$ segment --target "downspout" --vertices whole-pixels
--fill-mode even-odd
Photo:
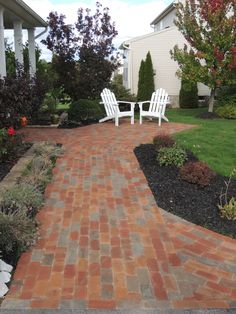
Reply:
[[[128,81],[130,81],[130,88],[128,88],[132,91],[133,84],[132,79],[132,78],[133,62],[131,54],[132,52],[129,46],[126,46],[125,43],[122,43],[122,46],[125,47],[123,48],[129,50],[130,51],[129,55],[128,67]],[[131,62],[129,62],[130,61],[131,59]]]

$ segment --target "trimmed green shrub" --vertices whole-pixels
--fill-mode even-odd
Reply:
[[[193,162],[191,161],[187,163],[180,169],[180,175],[181,179],[186,181],[190,183],[196,184],[203,187],[209,185],[210,182],[215,175],[215,174],[209,167],[206,163],[199,161]]]
[[[179,95],[179,104],[180,108],[197,108],[198,106],[198,92],[197,83],[191,82],[184,80],[182,80],[181,83],[181,87]]]
[[[84,123],[92,121],[98,121],[102,116],[102,112],[98,102],[93,100],[83,99],[80,100],[72,103],[68,111],[68,119],[72,121],[80,122]]]
[[[37,239],[37,221],[29,217],[26,210],[19,209],[14,211],[9,211],[9,209],[5,210],[4,207],[0,212],[0,248],[1,254],[4,260],[10,262],[14,264],[17,260],[22,252],[35,243]]]
[[[234,103],[229,102],[229,103],[221,107],[219,107],[216,109],[216,113],[217,113],[219,117],[227,119],[236,119],[236,102]]]
[[[170,136],[165,134],[161,134],[156,136],[153,138],[153,144],[156,151],[159,151],[160,148],[165,147],[171,147],[175,145],[176,144],[174,139]]]
[[[162,167],[163,166],[173,165],[177,167],[181,167],[187,159],[187,155],[186,151],[176,145],[172,147],[164,147],[160,148],[158,154],[157,159]]]
[[[221,88],[217,90],[217,105],[219,106],[223,106],[227,104],[236,104],[236,85],[232,86],[227,86],[221,87]]]
[[[24,184],[20,183],[22,184],[18,184],[7,190],[3,193],[1,202],[0,207],[11,212],[17,210],[22,210],[26,212],[29,216],[34,216],[35,212],[42,206],[43,202],[43,197],[41,193],[33,186],[28,184]]]

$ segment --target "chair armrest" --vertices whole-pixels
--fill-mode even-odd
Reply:
[[[152,101],[149,100],[147,101],[138,102],[138,104],[150,103]]]
[[[122,101],[117,101],[118,104],[130,104],[131,108],[131,111],[134,111],[134,109],[136,102]]]
[[[119,100],[116,102],[121,103],[125,103],[132,104],[136,104],[136,102],[124,101],[119,101]]]
[[[120,105],[117,103],[111,103],[111,105],[118,106]],[[105,106],[105,103],[103,102],[99,102],[99,104],[104,104]]]
[[[143,102],[138,102],[139,107],[142,112],[143,103],[144,104],[149,103],[152,101],[141,101]]]

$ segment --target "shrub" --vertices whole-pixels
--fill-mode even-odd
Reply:
[[[158,151],[160,148],[165,147],[171,147],[175,145],[175,141],[171,136],[163,134],[162,134],[155,136],[153,139],[153,144],[156,151]]]
[[[50,182],[52,174],[53,162],[51,161],[49,156],[36,155],[36,156],[29,164],[24,172],[23,176],[21,177],[20,182],[26,184],[35,186],[39,191],[43,192],[46,187],[46,185]]]
[[[236,100],[235,98],[235,103],[233,104],[234,103],[229,103],[221,107],[219,107],[216,109],[216,113],[222,118],[231,119],[236,119]]]
[[[56,158],[57,158],[60,154],[61,156],[62,150],[61,146],[52,144],[45,142],[47,143],[42,143],[38,144],[34,151],[34,152],[36,155],[37,156],[41,156],[45,157],[49,159],[53,162],[54,162]]]
[[[4,115],[4,119],[0,119],[4,127],[5,126],[14,125],[16,117],[20,118],[20,115],[26,115],[31,117],[37,114],[40,107],[43,101],[46,90],[45,82],[44,82],[38,77],[30,78],[28,74],[24,73],[23,69],[19,65],[16,77],[7,77],[3,79],[0,79],[0,113]]]
[[[161,166],[175,165],[177,167],[181,167],[186,160],[187,160],[187,156],[186,151],[176,145],[172,147],[164,147],[160,148],[158,154],[157,159],[159,162]]]
[[[35,243],[37,238],[37,222],[33,219],[28,216],[26,211],[21,209],[14,211],[10,211],[3,208],[0,212],[0,250],[4,260],[7,261],[11,260],[14,264],[22,252]]]
[[[225,181],[225,192],[223,192],[224,189],[222,188],[220,195],[220,204],[218,204],[218,207],[221,213],[221,216],[226,218],[230,220],[236,220],[236,201],[234,197],[231,197],[229,201],[228,191],[232,179],[236,174],[236,168],[234,168],[231,173],[229,178],[228,181]]]
[[[197,184],[202,187],[205,186],[209,185],[209,184],[211,180],[215,175],[215,173],[211,170],[207,164],[200,161],[192,162],[193,161],[186,163],[180,170],[180,178],[190,183]]]
[[[232,86],[225,86],[220,88],[217,92],[217,105],[219,106],[223,106],[229,103],[235,102],[234,103],[235,105],[236,101],[236,85]]]
[[[21,184],[18,184],[7,190],[3,193],[1,202],[0,207],[11,212],[18,210],[22,210],[26,212],[29,216],[33,216],[35,213],[41,206],[43,202],[43,197],[41,193],[32,185],[26,184]]]
[[[0,129],[0,162],[16,154],[18,148],[19,148],[23,145],[22,142],[22,135],[16,134],[14,134],[10,135],[7,129],[3,128],[4,129]],[[13,132],[15,131],[12,128]]]
[[[227,218],[229,220],[236,220],[236,199],[235,199],[232,197],[229,202],[223,205],[224,206],[218,205],[218,206],[220,210],[221,214],[221,216]]]
[[[131,94],[129,89],[126,89],[123,85],[123,76],[120,74],[116,74],[111,82],[111,86],[110,87],[112,91],[115,95],[117,100],[129,101],[133,101],[133,103],[136,99],[135,95]],[[104,106],[103,107],[104,109]]]
[[[180,108],[197,108],[198,106],[198,90],[197,85],[196,83],[183,80],[181,82],[181,87],[179,97],[179,102]]]
[[[97,121],[101,118],[102,114],[100,107],[97,101],[94,101],[86,99],[82,99],[80,100],[72,103],[68,111],[68,119],[72,121],[80,122],[84,123],[93,121]]]

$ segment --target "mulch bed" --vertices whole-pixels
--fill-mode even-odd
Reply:
[[[14,154],[15,155],[9,156],[11,157],[7,160],[2,162],[0,162],[0,181],[2,181],[5,176],[9,173],[11,169],[24,154],[31,146],[33,144],[29,143],[25,143],[19,148],[18,148]]]
[[[156,158],[156,153],[152,144],[145,144],[135,148],[134,152],[145,175],[156,201],[157,205],[163,209],[196,224],[225,235],[236,238],[236,220],[233,221],[220,217],[220,213],[217,204],[219,204],[219,198],[222,188],[225,188],[224,181],[229,179],[219,175],[213,178],[209,186],[202,188],[194,184],[189,183],[180,179],[177,166],[160,166]],[[236,181],[232,180],[229,188],[228,195],[236,197]],[[188,153],[189,160],[193,161],[198,159],[191,153]]]

